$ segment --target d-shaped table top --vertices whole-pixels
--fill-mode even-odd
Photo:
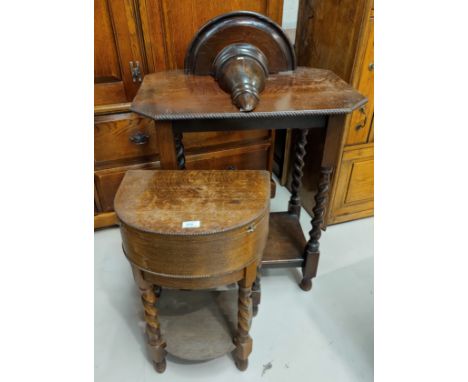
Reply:
[[[347,114],[365,104],[367,99],[330,70],[301,67],[296,70],[272,74],[267,78],[264,91],[260,95],[260,102],[253,112],[241,112],[233,105],[229,94],[220,89],[215,79],[210,76],[186,75],[182,70],[166,71],[146,75],[140,88],[131,105],[131,110],[137,113],[156,120],[224,119],[230,118],[287,117],[316,115]]]
[[[231,230],[250,223],[268,212],[270,196],[270,176],[268,171],[248,170],[241,171],[223,170],[162,171],[158,170],[133,170],[127,172],[116,195],[114,204],[116,213],[120,220],[126,224],[141,231],[169,235],[180,235],[184,236],[209,234]]]

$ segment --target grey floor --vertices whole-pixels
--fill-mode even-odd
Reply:
[[[95,380],[99,382],[139,381],[223,381],[319,381],[373,381],[373,218],[330,226],[321,238],[321,256],[318,274],[311,292],[304,292],[297,286],[300,276],[299,270],[293,269],[264,270],[262,281],[262,300],[259,311],[252,324],[251,335],[254,341],[253,351],[249,358],[249,369],[243,373],[237,370],[231,357],[227,355],[217,359],[201,363],[185,363],[169,358],[165,374],[156,374],[146,352],[140,300],[128,265],[121,250],[119,231],[115,228],[97,231],[95,237]],[[285,210],[289,196],[287,189],[277,186],[277,195],[271,204],[271,211]],[[303,209],[301,217],[301,222],[304,232],[310,231],[310,217]]]

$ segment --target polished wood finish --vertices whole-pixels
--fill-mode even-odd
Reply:
[[[307,138],[308,130],[305,129],[300,131],[300,138],[296,144],[296,148],[295,153],[293,167],[293,178],[291,186],[291,195],[290,200],[288,206],[288,212],[294,214],[298,217],[300,216],[301,204],[300,202],[299,191],[302,181],[303,174],[304,158],[306,152],[305,147],[307,143]]]
[[[108,114],[95,117],[94,134],[94,150],[95,170],[108,167],[112,167],[120,163],[136,163],[141,162],[154,161],[158,158],[159,146],[154,121],[139,116],[133,113],[121,113],[117,114]]]
[[[265,80],[269,73],[275,73],[296,69],[296,60],[294,50],[291,43],[280,26],[267,17],[257,13],[243,11],[224,14],[211,20],[198,31],[188,49],[185,59],[184,70],[186,74],[207,75],[212,75],[223,90],[230,94],[234,105],[241,111],[249,112],[256,108],[265,85]]]
[[[183,136],[189,133],[204,131],[229,130],[247,130],[274,129],[287,127],[300,129],[300,137],[295,146],[293,184],[293,189],[287,213],[271,214],[270,235],[262,262],[262,266],[301,266],[303,271],[303,278],[300,285],[303,290],[309,290],[312,284],[311,280],[316,274],[318,264],[320,231],[324,226],[324,216],[327,204],[332,172],[336,168],[339,158],[338,154],[343,140],[343,123],[347,114],[367,103],[367,99],[334,74],[327,70],[300,67],[294,70],[271,75],[267,78],[261,101],[253,112],[243,113],[230,103],[229,95],[222,91],[212,76],[196,76],[176,70],[152,74],[146,77],[130,108],[135,112],[151,118],[158,122],[170,121],[175,134],[175,144],[171,151],[175,158],[172,169],[191,168],[185,157]],[[318,185],[319,190],[312,227],[307,244],[299,223],[301,200],[299,191],[301,186],[308,131],[315,129],[325,130],[325,140],[321,162],[323,176]],[[255,281],[254,308],[256,312],[260,299],[260,276]],[[241,361],[239,368],[244,367]]]
[[[161,169],[173,169],[177,167],[177,158],[175,148],[173,131],[171,122],[162,121],[157,123],[157,130],[156,128],[159,143],[160,157],[160,163]]]
[[[268,151],[271,146],[269,140],[248,142],[247,140],[244,145],[229,144],[218,146],[199,147],[199,136],[192,135],[188,133],[183,135],[187,142],[187,146],[194,144],[187,150],[186,163],[186,168],[196,170],[210,169],[217,170],[261,170],[269,167],[268,160]],[[129,170],[146,169],[161,169],[160,161],[146,162],[134,164],[124,164],[118,167],[112,167],[96,170],[94,175],[95,183],[95,203],[99,206],[97,215],[95,215],[95,224],[99,224],[100,220],[100,215],[113,211],[114,199],[118,188],[125,174]],[[275,194],[275,186],[273,182],[271,185],[271,195]],[[192,141],[191,137],[197,138]],[[216,137],[215,134],[210,137]],[[174,169],[179,166],[175,165]]]
[[[140,11],[147,49],[147,55],[150,72],[168,69],[183,69],[186,52],[194,36],[199,29],[210,20],[225,13],[240,10],[261,13],[273,19],[276,23],[281,24],[283,4],[283,0],[237,0],[223,1],[201,0],[178,0],[177,3],[169,0],[145,0],[140,2]]]
[[[346,0],[338,2],[322,0],[301,0],[296,37],[296,51],[299,64],[319,68],[330,69],[352,85],[368,98],[369,102],[355,110],[349,118],[342,121],[342,142],[339,148],[339,162],[331,179],[330,198],[330,208],[326,211],[325,223],[331,224],[373,215],[373,186],[373,173],[370,169],[371,163],[367,154],[363,154],[362,162],[367,164],[359,171],[360,176],[349,176],[349,158],[345,159],[346,152],[353,151],[356,145],[373,150],[374,133],[373,100],[373,25],[373,0]],[[321,166],[321,156],[319,150],[312,150],[305,160],[305,178],[300,190],[304,208],[312,214],[315,204],[315,196],[318,191],[316,186]],[[346,208],[342,208],[347,190],[360,190],[361,195],[351,203],[347,203]],[[318,137],[309,135],[308,142],[312,144],[317,141]],[[359,158],[353,158],[359,162]]]
[[[166,343],[163,339],[159,323],[158,312],[155,307],[157,296],[154,292],[154,286],[197,289],[214,287],[233,282],[239,283],[237,333],[233,340],[235,345],[234,356],[238,369],[243,370],[247,369],[248,357],[252,349],[252,339],[249,334],[252,311],[251,290],[266,242],[268,233],[270,186],[270,174],[266,171],[157,171],[127,171],[115,198],[115,210],[119,220],[124,252],[133,269],[135,280],[140,290],[145,313],[146,329],[151,356],[158,372],[164,372]]]
[[[143,48],[138,30],[137,20],[133,17],[136,11],[135,3],[127,0],[94,0],[94,15],[95,19],[94,40],[95,49],[94,60],[94,81],[95,105],[116,104],[131,101],[139,87],[139,82],[134,82],[130,68],[130,62],[139,62],[142,77],[146,73]]]
[[[281,24],[283,0],[237,0],[227,1],[195,0],[182,0],[175,2],[167,0],[142,0],[138,1],[120,0],[95,0],[95,114],[97,118],[95,124],[96,141],[95,174],[96,186],[99,190],[95,194],[95,225],[101,227],[103,222],[114,222],[106,217],[113,209],[113,199],[118,186],[126,170],[134,168],[160,168],[160,159],[167,163],[165,152],[171,151],[172,142],[168,141],[159,142],[156,149],[157,138],[155,130],[149,135],[149,130],[153,122],[130,113],[130,102],[141,83],[137,80],[133,82],[129,63],[138,61],[142,78],[148,73],[170,69],[183,69],[185,55],[196,31],[211,19],[224,13],[243,10],[261,13],[271,18],[274,22]],[[243,131],[230,131],[207,133],[196,132],[183,135],[187,163],[201,169],[225,169],[234,167],[240,169],[265,169],[271,171],[274,139],[274,132]],[[128,135],[140,132],[150,136],[147,143],[140,146],[127,141]],[[256,148],[252,147],[254,142],[259,144]],[[118,114],[117,120],[111,118]],[[164,145],[162,151],[159,145]]]
[[[211,20],[196,33],[187,51],[184,64],[185,74],[207,75],[214,74],[216,58],[224,49],[239,43],[247,44],[257,49],[260,53],[265,55],[266,61],[261,64],[266,64],[268,73],[276,73],[296,69],[296,60],[294,51],[291,43],[279,25],[269,18],[254,12],[239,11],[221,15]]]
[[[220,89],[214,79],[209,76],[198,76],[186,75],[181,71],[169,71],[151,74],[146,76],[140,89],[131,106],[132,111],[155,120],[172,120],[244,118],[278,116],[345,114],[350,112],[366,103],[366,98],[357,92],[353,88],[331,72],[327,70],[300,67],[295,71],[287,72],[271,75],[267,79],[261,101],[254,112],[246,113],[239,112],[235,106],[231,104],[229,96]],[[259,128],[269,128],[267,126],[259,124]]]

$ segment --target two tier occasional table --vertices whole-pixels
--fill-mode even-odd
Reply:
[[[301,267],[303,276],[299,286],[307,292],[312,286],[312,278],[316,275],[320,253],[319,244],[332,174],[338,160],[339,149],[343,138],[343,120],[349,113],[365,104],[367,99],[329,70],[299,67],[295,70],[276,73],[268,77],[258,105],[253,112],[241,112],[231,101],[230,95],[220,89],[215,79],[210,76],[187,75],[181,70],[167,71],[147,75],[131,106],[132,111],[155,120],[160,148],[161,169],[185,169],[185,163],[182,132],[299,128],[300,134],[295,149],[290,200],[286,212],[271,212],[268,239],[262,262],[262,267]],[[306,151],[306,140],[309,129],[326,129],[324,149],[321,164],[321,174],[318,184],[309,237],[305,238],[299,222],[301,204],[299,194]],[[259,298],[259,279],[254,288],[253,299]]]

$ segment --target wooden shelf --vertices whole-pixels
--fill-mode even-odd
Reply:
[[[270,214],[269,232],[268,239],[264,253],[262,263],[262,267],[298,267],[302,266],[303,260],[303,253],[306,242],[298,217],[287,212],[275,212]]]
[[[237,320],[237,300],[238,292],[235,288],[230,290],[220,291],[207,290],[201,291],[191,291],[164,289],[157,304],[162,336],[167,344],[166,349],[168,353],[178,358],[191,361],[205,361],[221,356],[234,350],[233,338],[236,332]]]

